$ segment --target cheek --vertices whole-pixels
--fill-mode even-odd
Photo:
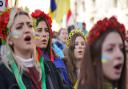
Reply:
[[[77,49],[78,50],[76,47],[74,50],[74,56],[77,57],[78,55]]]
[[[104,64],[108,63],[108,62],[112,61],[112,58],[106,54],[103,54],[101,58],[101,62]]]
[[[34,40],[40,40],[41,38],[41,34],[37,33],[35,33],[34,36]]]
[[[21,37],[23,32],[15,30],[14,29],[11,33],[11,37],[13,38],[17,38],[16,39]]]
[[[49,40],[50,36],[49,37],[49,33],[46,34],[47,40]]]

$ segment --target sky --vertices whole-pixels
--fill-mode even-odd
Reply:
[[[30,11],[30,13],[34,11],[36,9],[40,9],[46,13],[50,12],[49,11],[50,4],[50,0],[19,0],[18,7],[28,7]],[[54,19],[52,23],[52,28],[54,31],[58,31],[60,27],[59,24],[56,23]]]

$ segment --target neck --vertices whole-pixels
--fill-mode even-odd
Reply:
[[[104,80],[104,84],[103,82],[105,89],[115,89],[116,87],[114,86],[116,86],[114,81],[106,80]]]
[[[28,50],[22,51],[15,50],[14,53],[16,55],[21,57],[25,59],[32,58],[32,51],[30,50],[26,51]]]

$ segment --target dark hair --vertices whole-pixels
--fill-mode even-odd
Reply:
[[[76,28],[74,27],[76,26],[72,25],[68,27],[68,34],[74,29]]]
[[[82,61],[80,72],[80,77],[79,82],[78,89],[105,89],[105,86],[103,84],[104,76],[103,78],[102,65],[101,60],[97,60],[100,59],[101,59],[101,53],[102,47],[104,40],[109,33],[114,32],[118,33],[121,37],[123,42],[123,46],[125,47],[124,45],[123,35],[118,31],[114,29],[110,29],[108,30],[103,33],[102,34],[98,39],[93,42],[93,44],[88,44],[86,47],[85,56],[84,54],[85,59],[83,60]],[[126,78],[126,59],[125,48],[123,50],[124,58],[124,65],[122,71],[121,77],[120,78],[117,82],[117,89],[126,89],[126,80],[125,82]]]

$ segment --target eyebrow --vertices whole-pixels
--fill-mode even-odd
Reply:
[[[48,29],[48,27],[43,28],[41,27],[37,27],[37,29]]]
[[[42,30],[41,26],[40,28],[37,28],[37,30]]]
[[[23,25],[24,23],[28,24],[32,24],[32,22],[19,22],[21,23],[17,23],[16,25],[20,25],[18,24]]]
[[[114,44],[109,44],[109,46],[114,47],[116,45]],[[123,43],[120,43],[119,46],[123,46]]]

